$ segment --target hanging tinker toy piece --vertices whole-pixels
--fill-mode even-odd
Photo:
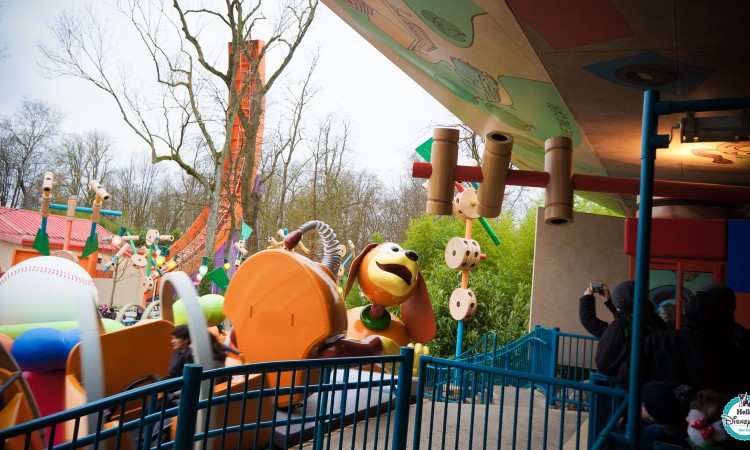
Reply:
[[[42,201],[40,211],[42,218],[41,226],[36,236],[32,247],[41,253],[42,255],[49,256],[50,252],[49,237],[46,231],[51,202],[51,191],[53,186],[54,176],[53,172],[45,172],[42,187],[43,192],[42,197]]]
[[[450,130],[448,129],[437,128],[433,133],[435,137],[428,139],[416,148],[417,153],[425,159],[427,163],[431,163],[432,157],[432,147],[435,140],[439,135],[439,141],[445,140],[450,141],[454,139],[451,134],[446,135],[443,130]],[[480,215],[479,220],[483,228],[495,245],[500,245],[500,240],[494,232],[485,217]],[[456,162],[458,149],[457,143],[458,139],[458,130],[455,130],[455,144]],[[455,166],[452,173],[454,177],[458,175],[459,170],[464,166]],[[461,192],[464,189],[460,182],[454,182],[455,187]],[[429,192],[430,181],[426,181],[423,186]],[[476,191],[480,186],[476,183],[471,183],[472,187]],[[492,134],[488,135],[488,143],[491,142],[489,138]],[[509,154],[510,150],[508,150],[508,162],[510,157]],[[492,138],[493,146],[496,140]],[[448,214],[446,211],[440,214]],[[446,164],[436,163],[443,166]],[[499,177],[494,176],[495,180]],[[427,211],[432,214],[436,213]],[[482,168],[483,172],[486,169]],[[453,146],[449,145],[449,148]]]
[[[453,206],[454,212],[458,217],[466,220],[465,238],[454,237],[448,243],[445,250],[445,262],[450,268],[462,271],[461,288],[455,289],[450,298],[449,305],[451,316],[460,323],[466,320],[470,320],[476,314],[477,300],[475,294],[468,286],[469,272],[477,268],[480,261],[486,259],[486,255],[482,253],[479,243],[473,239],[473,220],[479,217],[477,196],[475,188],[465,188],[457,183],[458,192],[455,197]]]
[[[427,213],[447,216],[453,213],[466,220],[466,225],[464,238],[454,237],[448,243],[445,250],[445,262],[450,268],[462,271],[461,286],[452,293],[449,302],[451,316],[458,321],[456,348],[457,358],[462,353],[465,322],[471,319],[476,313],[477,301],[475,294],[469,287],[469,272],[477,268],[480,261],[486,259],[477,241],[473,239],[473,220],[479,218],[495,244],[500,243],[483,217],[497,217],[501,211],[504,193],[504,180],[510,163],[513,141],[513,136],[495,131],[487,135],[482,164],[483,181],[481,185],[465,188],[455,180],[463,180],[463,167],[457,165],[459,130],[444,128],[436,128],[433,133],[432,150],[427,154],[423,148],[421,153],[431,157],[432,170],[428,187]],[[455,186],[458,191],[450,205],[449,200]]]

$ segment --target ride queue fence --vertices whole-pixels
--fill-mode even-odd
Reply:
[[[479,345],[456,360],[420,356],[417,393],[410,392],[413,349],[402,348],[401,355],[262,363],[205,371],[198,365],[187,366],[182,378],[159,382],[0,431],[0,449],[40,448],[32,445],[46,429],[47,449],[151,449],[316,448],[357,448],[470,448],[623,448],[608,437],[627,407],[626,394],[612,379],[593,373],[594,339],[538,327],[525,337],[498,349],[494,333],[488,333]],[[74,431],[68,442],[55,446],[51,444],[65,426]],[[234,380],[229,394],[214,388],[227,378]],[[382,376],[373,367],[386,367],[398,377]],[[284,375],[293,377],[287,388],[275,387]],[[170,392],[181,389],[179,404],[170,401]],[[368,405],[347,413],[346,402]],[[293,395],[292,410],[277,407]],[[416,408],[409,409],[411,396],[416,393]],[[239,420],[227,420],[233,413]],[[169,428],[171,433],[157,432]]]
[[[493,332],[487,332],[479,342],[454,360],[468,363],[499,368],[526,374],[542,375],[554,378],[575,381],[590,381],[591,374],[596,372],[594,365],[594,356],[598,340],[593,337],[562,332],[557,328],[537,327],[528,334],[501,347],[497,347],[497,335]],[[462,386],[463,397],[457,396],[455,389],[435,389],[436,400],[458,401],[472,396],[473,375],[465,373],[466,380],[456,379],[458,372],[445,369],[428,369],[426,376],[430,379],[436,377],[440,380],[438,383]],[[536,386],[545,394],[550,406],[565,400],[569,405],[574,403],[577,407],[588,408],[587,400],[578,404],[573,395],[562,386],[557,386],[551,390],[545,386]],[[507,377],[501,381],[510,385],[528,388],[531,381],[521,377]],[[493,391],[483,389],[477,394],[489,396],[480,400],[492,402]],[[425,393],[426,397],[431,398],[433,394]],[[477,384],[483,386],[482,379]],[[434,370],[443,371],[435,374]],[[498,384],[501,379],[494,379]],[[606,381],[599,378],[600,383]]]
[[[348,432],[352,441],[374,441],[377,448],[406,448],[413,362],[413,349],[403,348],[400,355],[357,358],[341,358],[261,363],[203,371],[201,365],[187,364],[182,378],[161,381],[0,431],[0,450],[42,448],[56,450],[85,448],[114,450],[125,449],[193,449],[302,448],[306,441],[316,449],[329,448],[331,439],[343,439]],[[214,395],[215,387],[231,377],[233,388]],[[290,387],[276,387],[285,376],[291,377]],[[54,445],[55,437],[66,432],[66,443]],[[277,406],[291,400],[300,402],[281,409]],[[398,368],[398,376],[381,375],[381,367],[394,374]],[[233,426],[227,420],[234,415],[240,418]],[[179,402],[173,399],[175,391],[180,391]],[[349,404],[358,405],[352,413]]]
[[[524,448],[517,440],[519,432],[526,432],[528,436],[540,434],[545,444],[555,448],[547,430],[546,424],[551,413],[560,422],[549,430],[556,430],[555,440],[573,439],[573,448],[602,446],[604,441],[597,443],[598,437],[608,435],[624,411],[625,391],[618,386],[617,380],[597,373],[594,362],[597,338],[562,332],[557,328],[536,327],[526,336],[498,348],[495,332],[489,332],[476,344],[450,363],[435,358],[424,368],[424,389],[417,393],[436,403],[453,403],[459,406],[444,405],[438,408],[461,416],[461,410],[466,408],[465,404],[485,405],[488,416],[479,421],[487,426],[497,414],[500,426],[492,442],[502,437],[503,424],[512,423],[513,432],[505,438],[511,442],[498,442],[498,448]],[[572,430],[580,430],[581,420],[587,420],[585,442],[579,433],[572,434]],[[534,414],[542,414],[544,421],[541,425],[534,420]],[[470,416],[473,424],[477,412],[476,407],[472,406]],[[428,420],[434,432],[433,419]],[[493,372],[484,368],[502,369]],[[538,448],[539,441],[535,441],[533,448]],[[519,412],[527,415],[520,420]],[[528,430],[519,430],[523,426],[528,426]],[[459,423],[454,430],[459,431]],[[467,364],[459,367],[454,364]],[[484,432],[492,434],[494,430]]]

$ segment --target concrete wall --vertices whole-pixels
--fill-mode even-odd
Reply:
[[[10,269],[12,261],[13,254],[13,250],[17,245],[4,241],[0,241],[0,272],[6,272]]]
[[[537,325],[548,327],[558,327],[563,331],[587,335],[578,318],[578,301],[590,283],[605,283],[611,288],[619,282],[629,278],[629,257],[624,254],[624,218],[581,213],[575,213],[573,224],[565,226],[552,226],[544,224],[544,211],[540,208],[537,217],[535,251],[529,326],[531,330]],[[597,301],[597,316],[611,322],[612,316],[603,305],[603,301]]]
[[[98,294],[98,304],[106,304],[113,306],[120,307],[130,303],[142,304],[140,272],[129,266],[124,276],[118,280],[115,291],[114,301],[111,301],[111,296],[114,285],[113,278],[95,278],[94,281]]]

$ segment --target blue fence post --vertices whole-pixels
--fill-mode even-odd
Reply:
[[[193,441],[195,434],[197,418],[198,404],[200,397],[202,366],[195,364],[185,364],[183,372],[184,384],[181,392],[178,410],[177,423],[174,448],[179,449],[188,449],[192,448]]]
[[[642,329],[644,313],[643,302],[648,301],[649,270],[650,258],[651,227],[653,196],[654,166],[656,157],[658,124],[658,114],[654,109],[654,105],[659,102],[659,91],[645,91],[642,122],[641,151],[641,169],[640,196],[635,275],[635,294],[632,319],[633,321],[631,343],[630,375],[628,417],[626,431],[629,442],[634,445],[640,442],[641,386],[642,381],[641,370],[641,356],[643,348],[644,336]]]
[[[409,410],[411,395],[411,385],[414,356],[414,348],[402,347],[400,353],[402,359],[399,364],[399,368],[397,384],[396,400],[392,446],[392,450],[401,450],[406,448],[409,417]]]
[[[414,450],[418,450],[420,447],[421,421],[422,417],[424,393],[427,375],[427,370],[428,362],[433,362],[433,357],[429,356],[421,356],[419,359],[417,394],[413,433],[413,443],[412,447]],[[437,377],[431,384],[432,389],[437,389]],[[433,372],[436,378],[438,373],[437,367],[433,367]],[[433,401],[436,401],[437,397],[433,391]]]
[[[560,330],[558,326],[551,329],[552,333],[552,338],[549,343],[551,352],[549,362],[548,375],[553,378],[555,378],[558,359],[559,339]],[[547,403],[548,407],[553,405],[555,399],[554,386],[548,386]]]
[[[313,441],[313,448],[316,450],[322,450],[324,447],[324,438],[326,434],[326,428],[332,418],[327,415],[329,397],[329,393],[324,383],[330,383],[331,395],[335,387],[335,382],[336,372],[330,368],[323,368],[321,372],[323,386],[325,389],[318,395],[317,416],[317,424],[315,425],[315,429]]]
[[[463,319],[462,321],[458,321],[457,330],[456,347],[455,354],[456,360],[460,357],[463,351],[464,327],[465,327]]]

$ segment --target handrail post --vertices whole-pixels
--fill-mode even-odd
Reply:
[[[196,429],[198,404],[200,397],[202,366],[195,364],[185,364],[183,372],[184,384],[181,392],[178,410],[177,423],[175,435],[175,443],[174,448],[179,449],[188,449],[192,447]]]
[[[426,377],[428,362],[433,362],[433,357],[424,355],[418,359],[418,374],[417,395],[415,413],[413,432],[413,442],[412,449],[417,450],[420,448],[420,444],[421,424],[423,408],[423,401],[426,382]],[[437,376],[438,370],[437,366],[433,366],[435,375],[435,378],[432,383],[432,389],[437,389]],[[433,402],[436,398],[433,390]]]
[[[330,383],[331,395],[335,388],[336,372],[329,367],[321,368],[321,374],[323,386],[325,389],[321,392],[319,392],[317,408],[317,422],[314,428],[313,449],[320,450],[324,448],[324,440],[326,432],[326,429],[331,419],[327,414],[329,397],[329,392],[325,383]]]
[[[457,327],[456,348],[455,352],[456,356],[456,359],[460,358],[463,351],[464,327],[464,320],[459,320]]]
[[[409,409],[411,394],[411,382],[414,357],[414,348],[402,347],[400,353],[402,359],[399,364],[399,368],[397,384],[396,400],[394,424],[394,431],[392,445],[392,450],[402,450],[406,448],[409,417]]]
[[[550,363],[548,375],[553,378],[555,378],[558,361],[560,331],[560,327],[555,327],[551,329],[552,333],[552,338],[550,341]]]
[[[659,91],[644,91],[644,97],[641,144],[641,173],[640,196],[637,242],[635,284],[635,290],[633,310],[631,348],[628,412],[626,434],[631,445],[637,445],[640,441],[641,390],[642,386],[641,359],[644,340],[643,326],[644,308],[643,304],[648,301],[649,271],[653,193],[654,169],[658,139],[657,131],[659,114],[655,112],[655,107],[659,102]]]
[[[553,337],[550,343],[550,366],[548,371],[548,375],[553,378],[555,378],[555,371],[557,366],[558,356],[560,327],[555,327],[551,329]],[[549,408],[554,402],[555,393],[554,392],[554,387],[548,385],[547,404]]]

